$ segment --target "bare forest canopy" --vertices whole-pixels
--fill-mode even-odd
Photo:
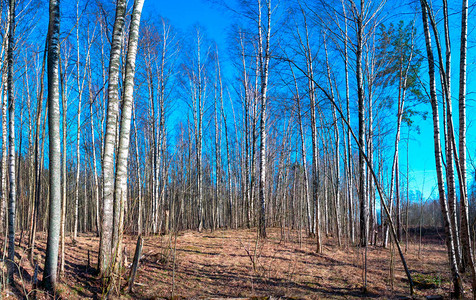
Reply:
[[[1,81],[1,133],[0,230],[6,234],[8,282],[15,282],[15,232],[26,236],[30,262],[44,264],[43,282],[46,289],[53,292],[65,268],[65,246],[65,239],[91,233],[100,238],[96,269],[107,292],[120,290],[124,234],[146,236],[175,233],[187,230],[256,229],[260,239],[267,238],[267,228],[289,228],[313,237],[316,252],[321,253],[329,235],[336,239],[338,248],[345,244],[387,246],[395,241],[413,294],[412,278],[399,243],[417,228],[434,227],[443,229],[454,296],[462,296],[464,271],[469,270],[475,291],[476,276],[473,258],[474,225],[476,218],[476,142],[474,93],[476,86],[470,79],[474,71],[473,2],[438,0],[402,1],[218,0],[206,2],[202,13],[210,21],[181,28],[182,23],[161,15],[161,4],[166,12],[177,4],[139,0],[40,1],[0,0]],[[45,262],[34,258],[36,236],[43,231],[47,236]],[[210,27],[225,16],[222,34]],[[212,40],[207,33],[211,28],[217,40]]]

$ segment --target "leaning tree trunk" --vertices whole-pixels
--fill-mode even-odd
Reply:
[[[427,9],[425,4],[425,0],[421,0],[422,16],[427,52],[427,56],[429,68],[430,88],[430,98],[433,116],[434,145],[435,149],[435,156],[437,177],[438,183],[439,199],[443,217],[446,239],[446,243],[454,288],[455,297],[461,298],[463,293],[462,281],[459,272],[455,254],[453,239],[454,238],[447,206],[444,184],[441,156],[440,134],[438,105],[436,93],[436,85],[433,53],[427,15]]]
[[[451,50],[448,15],[447,1],[443,0],[444,26],[444,31],[446,50],[445,57],[446,55],[446,68],[444,76],[446,76],[446,89],[445,96],[447,104],[446,116],[448,125],[447,128],[446,155],[447,159],[446,163],[448,196],[448,201],[450,217],[450,220],[452,227],[454,239],[453,240],[456,258],[459,266],[463,266],[461,258],[461,251],[458,226],[457,215],[457,201],[456,196],[455,173],[453,161],[453,144],[454,136],[452,116],[451,81]],[[461,271],[464,272],[463,268]]]
[[[59,97],[59,49],[60,45],[59,40],[60,19],[59,8],[59,1],[55,0],[50,0],[49,4],[50,8],[48,35],[48,57],[47,61],[48,81],[48,116],[49,138],[49,170],[50,174],[49,179],[50,190],[49,195],[49,223],[45,265],[43,279],[46,288],[52,292],[54,291],[56,282],[58,259],[61,205],[61,148],[60,128],[59,124],[60,120]]]

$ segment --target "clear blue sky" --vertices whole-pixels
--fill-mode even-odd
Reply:
[[[218,43],[224,45],[227,29],[230,24],[230,20],[223,11],[219,11],[210,1],[196,0],[176,0],[172,1],[166,0],[146,0],[143,9],[145,16],[159,16],[167,18],[171,21],[171,25],[182,31],[186,31],[193,25],[198,23],[206,28],[208,37],[214,40]]]
[[[148,17],[162,16],[170,20],[172,25],[182,32],[186,31],[193,25],[197,23],[206,28],[208,37],[216,41],[221,49],[222,54],[226,49],[226,42],[227,30],[232,22],[230,13],[224,13],[222,9],[217,9],[210,1],[196,0],[145,0],[144,15]],[[430,104],[422,106],[428,111],[428,119],[416,122],[420,129],[420,134],[411,133],[409,150],[410,170],[410,189],[423,190],[424,197],[430,196],[431,191],[435,191],[436,179],[434,154],[432,122]],[[467,143],[471,157],[476,158],[476,107],[473,97],[476,86],[471,80],[476,71],[475,67],[474,58],[470,57],[468,61],[468,114],[467,118],[468,130]],[[401,154],[401,172],[406,173],[406,131],[404,127],[402,131]],[[459,57],[453,56],[453,99],[458,93],[457,78],[459,62]],[[459,35],[459,26],[454,26],[455,30],[453,40],[453,53],[457,53],[459,49],[458,41]],[[468,163],[468,179],[473,181],[471,167]],[[453,101],[455,120],[457,120],[457,102]],[[426,73],[427,64],[425,60],[423,67]],[[471,44],[471,34],[469,40]]]

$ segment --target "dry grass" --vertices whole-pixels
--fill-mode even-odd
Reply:
[[[257,243],[255,230],[231,230],[199,233],[187,231],[179,234],[177,238],[174,269],[174,236],[154,236],[145,238],[143,254],[132,295],[125,294],[117,298],[151,299],[162,298],[222,298],[277,297],[299,299],[397,298],[408,296],[408,284],[399,259],[395,252],[395,277],[392,288],[390,273],[391,250],[378,247],[369,247],[367,253],[368,262],[367,293],[363,293],[363,262],[364,250],[357,247],[344,246],[339,248],[333,238],[326,239],[322,254],[315,254],[315,239],[304,238],[300,244],[297,232],[286,232],[284,238],[279,229],[268,229],[268,238]],[[67,238],[66,271],[58,288],[58,295],[66,299],[87,298],[101,298],[104,294],[95,275],[95,265],[97,261],[98,238],[91,236],[80,236],[75,245]],[[419,283],[416,289],[416,296],[436,295],[449,296],[451,285],[449,281],[449,271],[445,249],[441,239],[433,238],[422,245],[421,259],[418,259],[418,244],[410,243],[406,254],[407,264]],[[15,297],[23,298],[25,293],[32,297],[32,285],[33,267],[21,249],[17,257],[21,272],[16,282]],[[136,240],[135,236],[127,236],[125,240],[128,262],[132,261]],[[40,235],[37,253],[40,262],[44,263],[45,237]],[[88,268],[88,249],[92,266]],[[41,290],[37,296],[43,298]],[[42,271],[40,266],[40,280]]]

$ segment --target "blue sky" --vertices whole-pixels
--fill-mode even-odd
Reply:
[[[145,16],[159,16],[164,17],[170,20],[172,25],[182,31],[186,31],[193,25],[198,23],[206,28],[208,37],[220,44],[224,45],[227,29],[230,24],[230,20],[223,11],[216,9],[210,1],[194,0],[176,0],[172,1],[164,0],[146,0],[143,9]]]
[[[226,43],[227,31],[232,21],[232,16],[214,6],[210,1],[196,0],[177,0],[173,1],[163,0],[145,0],[144,15],[152,17],[161,16],[170,20],[172,25],[180,31],[185,32],[193,25],[197,23],[206,28],[208,37],[216,41],[221,49],[222,54],[226,53]],[[409,155],[410,165],[410,189],[423,190],[424,197],[429,197],[432,191],[435,192],[436,178],[434,155],[432,122],[430,104],[421,107],[428,111],[428,119],[415,122],[420,127],[420,135],[413,130],[410,135]],[[476,155],[476,112],[475,103],[472,97],[476,88],[476,83],[472,81],[475,63],[473,58],[469,55],[468,62],[468,95],[467,116],[468,132],[467,141],[470,154],[473,159]],[[401,173],[406,174],[406,142],[407,130],[403,126],[400,150]],[[458,95],[458,77],[459,57],[453,56],[453,98]],[[453,54],[458,53],[459,49],[459,27],[453,24],[455,29],[452,33],[453,45]],[[457,101],[453,101],[453,113],[457,124]],[[468,178],[472,180],[471,164],[468,164]],[[423,64],[424,73],[426,73],[427,63],[426,60]],[[468,40],[471,46],[471,35]],[[401,180],[405,180],[404,175]]]

